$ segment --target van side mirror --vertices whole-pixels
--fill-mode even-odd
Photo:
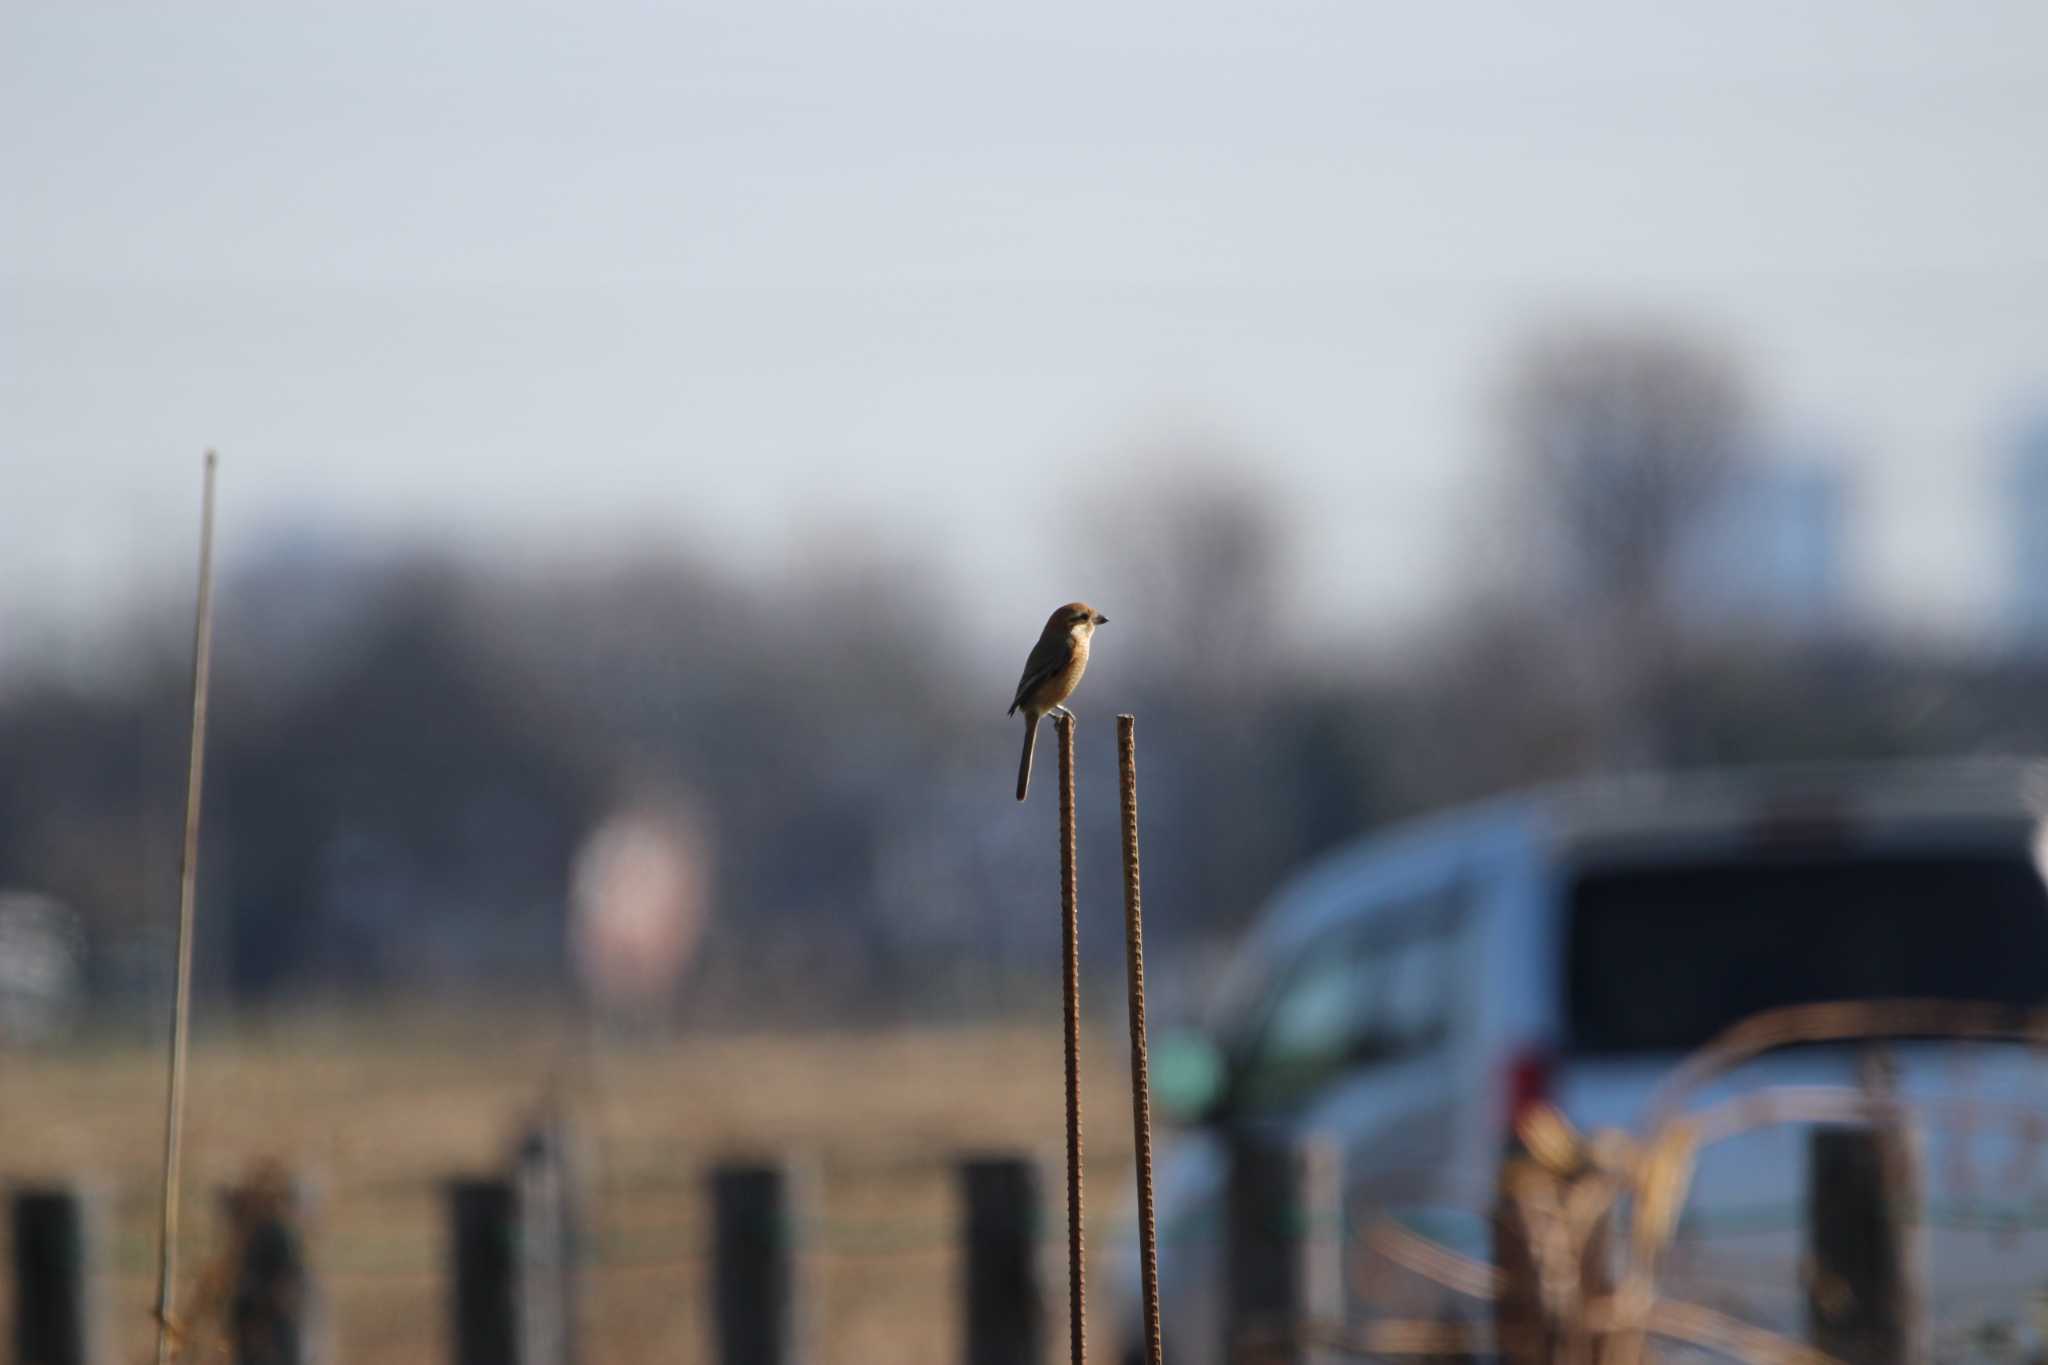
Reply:
[[[1165,1034],[1151,1054],[1151,1090],[1153,1099],[1168,1119],[1181,1125],[1198,1125],[1215,1119],[1226,1106],[1229,1088],[1228,1067],[1222,1050],[1208,1038],[1196,1032],[1180,1031]]]

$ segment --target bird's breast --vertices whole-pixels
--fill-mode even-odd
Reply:
[[[1055,694],[1055,700],[1062,702],[1071,694],[1080,681],[1089,658],[1089,643],[1086,637],[1078,634],[1072,639],[1072,647],[1067,665],[1053,680],[1051,689]]]

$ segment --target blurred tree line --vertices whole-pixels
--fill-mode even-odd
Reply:
[[[1037,1001],[1057,959],[1049,780],[1020,813],[1009,796],[1018,732],[1000,716],[1012,682],[953,651],[926,574],[858,553],[766,586],[675,554],[548,571],[487,567],[424,554],[392,562],[284,547],[235,574],[221,603],[203,876],[202,981],[240,1001],[392,989],[547,993],[568,988],[565,920],[574,852],[609,810],[641,793],[683,793],[702,814],[714,860],[710,928],[678,998],[696,1018],[792,1021],[1007,1010]],[[1305,647],[1281,630],[1288,529],[1242,459],[1177,449],[1134,492],[1089,581],[1115,584],[1102,663],[1118,660],[1118,702],[1141,716],[1149,937],[1164,957],[1221,943],[1300,860],[1386,820],[1533,782],[1645,766],[2041,750],[2048,745],[2048,672],[2039,663],[1867,638],[1847,623],[1817,633],[1687,616],[1675,567],[1690,527],[1755,444],[1743,378],[1713,346],[1665,328],[1564,330],[1533,343],[1507,384],[1498,476],[1465,502],[1473,571],[1459,607],[1395,649],[1361,659]],[[88,981],[109,1008],[154,1001],[168,977],[187,684],[182,640],[144,641],[131,665],[86,678],[22,668],[0,680],[0,884],[55,895],[84,917]],[[1107,712],[1083,693],[1083,881],[1097,887],[1091,927],[1104,966],[1116,961],[1115,788]]]

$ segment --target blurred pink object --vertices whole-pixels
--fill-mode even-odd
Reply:
[[[671,992],[699,943],[707,915],[711,858],[692,804],[674,798],[631,802],[609,814],[586,840],[572,865],[570,947],[581,980],[594,1001],[603,1007],[631,1012],[660,1004]]]

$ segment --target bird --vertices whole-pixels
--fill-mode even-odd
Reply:
[[[1084,602],[1065,603],[1051,614],[1027,659],[1008,713],[1014,716],[1021,708],[1026,722],[1016,795],[1018,802],[1026,800],[1031,773],[1037,726],[1048,712],[1072,718],[1064,703],[1074,691],[1086,667],[1093,630],[1109,620]]]

